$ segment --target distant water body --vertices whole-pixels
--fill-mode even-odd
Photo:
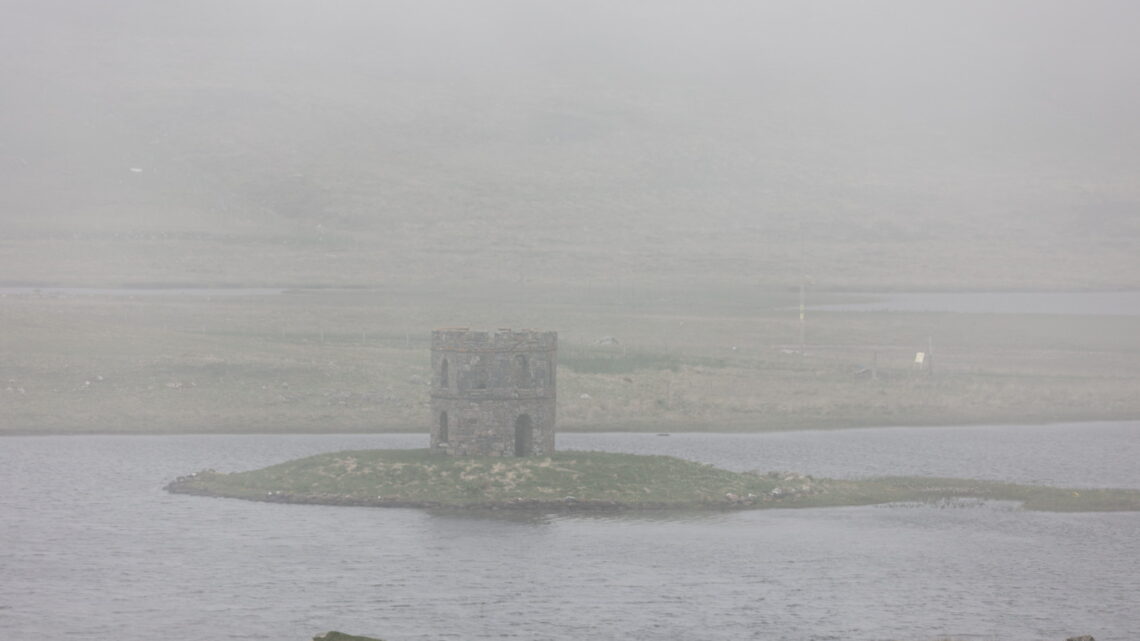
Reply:
[[[0,296],[12,295],[17,296],[110,296],[114,297],[153,296],[200,296],[204,297],[221,296],[254,296],[279,295],[288,290],[277,288],[159,288],[155,287],[125,288],[103,288],[37,287],[0,287]]]
[[[842,311],[945,312],[983,314],[1041,314],[1105,316],[1109,315],[1140,316],[1140,291],[1113,292],[959,292],[883,294],[879,293],[851,294],[856,297],[873,299],[869,301],[809,306],[813,311]]]
[[[1001,314],[1121,315],[1140,316],[1140,291],[1117,292],[949,292],[927,293],[851,293],[859,302],[818,305],[809,305],[809,309],[819,311],[862,311],[939,312]],[[91,296],[140,297],[171,296],[226,297],[278,295],[291,291],[317,292],[342,294],[372,292],[366,289],[291,290],[280,288],[128,288],[0,287],[0,296]]]
[[[790,641],[869,641],[887,639],[1041,640],[1091,633],[1099,641],[1132,641],[1140,627],[1140,513],[1028,513],[1006,503],[693,513],[578,515],[440,513],[420,510],[287,505],[166,494],[160,487],[178,475],[208,467],[226,471],[255,468],[301,456],[345,449],[423,447],[423,434],[388,435],[96,436],[9,437],[0,439],[0,635],[9,638],[137,641],[223,639],[299,640],[333,628],[396,640],[779,639]],[[1035,426],[864,429],[763,434],[562,434],[558,447],[677,455],[740,470],[795,470],[818,475],[861,477],[892,473],[977,477],[1089,487],[1140,487],[1140,421]]]

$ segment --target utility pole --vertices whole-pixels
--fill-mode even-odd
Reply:
[[[801,279],[799,295],[799,310],[800,352],[801,358],[806,357],[806,287],[808,279],[806,268],[806,253],[804,233],[802,220],[799,220],[799,237],[800,245],[799,270],[801,274]]]
[[[934,370],[933,345],[933,341],[932,336],[928,336],[928,348],[926,357],[927,361],[927,368],[928,376],[933,376]]]
[[[801,281],[799,293],[799,328],[800,350],[801,357],[806,355],[806,344],[805,317],[806,313],[805,309],[806,287],[806,283]]]

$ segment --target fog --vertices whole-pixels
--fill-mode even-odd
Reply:
[[[689,279],[694,272],[742,272],[773,289],[797,283],[803,253],[822,261],[810,270],[821,286],[835,288],[1113,288],[1137,285],[1131,248],[1112,243],[1136,236],[1140,45],[1133,36],[1140,9],[1127,2],[756,3],[454,2],[200,2],[176,5],[121,1],[96,4],[8,2],[3,26],[2,195],[1,222],[9,234],[210,230],[244,235],[345,234],[355,245],[399,256],[410,274],[445,273],[417,262],[416,237],[464,252],[514,241],[546,252],[550,232],[574,245],[555,270],[530,257],[494,264],[486,252],[466,262],[473,278],[495,280],[521,269],[548,283],[591,272],[599,262],[635,277]],[[244,264],[224,256],[209,280],[233,283],[376,282],[378,274],[311,274],[266,263]],[[119,246],[121,269],[107,270],[107,255],[91,255],[90,281],[187,281],[173,273],[150,274],[137,246]],[[66,283],[78,277],[4,253],[9,282]],[[1099,262],[1078,275],[1057,265],[1092,254]],[[365,258],[345,258],[340,272],[381,271]],[[677,258],[678,267],[647,264],[656,250]],[[388,231],[432,222],[406,238]],[[475,221],[492,230],[458,232]],[[868,251],[886,264],[865,264]],[[915,242],[927,259],[915,261]]]
[[[1052,639],[1090,631],[1100,641],[1125,641],[1137,628],[1139,497],[1135,465],[1140,406],[1140,4],[1128,0],[866,1],[232,0],[0,0],[0,634],[14,638],[126,639],[303,638],[334,628],[393,639],[517,638]],[[333,506],[266,504],[169,494],[158,488],[197,469],[247,470],[310,454],[355,449],[450,447],[475,433],[514,458],[480,478],[461,473],[467,503],[518,490],[555,468],[532,453],[534,424],[552,448],[557,448],[674,456],[751,474],[764,490],[699,490],[700,512],[566,513],[596,500],[588,486],[537,487],[535,503],[558,512],[462,513],[352,507],[408,504],[357,469],[365,501]],[[542,406],[505,423],[474,411],[497,387],[433,408],[468,371],[485,372],[482,357],[431,369],[431,328],[443,328],[554,330],[539,359],[497,358],[517,405],[542,389]],[[1002,497],[1038,496],[1024,487],[976,500],[944,475],[1058,487],[1029,512]],[[615,504],[645,507],[653,476],[640,473]],[[868,484],[845,495],[809,473]],[[351,457],[320,479],[334,484],[358,466]]]

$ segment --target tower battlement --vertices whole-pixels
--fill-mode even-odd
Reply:
[[[557,349],[557,333],[550,331],[500,329],[493,332],[487,331],[475,331],[464,328],[446,328],[432,331],[432,350],[459,351],[553,351]]]

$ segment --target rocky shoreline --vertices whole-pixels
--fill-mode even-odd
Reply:
[[[1140,489],[1070,489],[965,479],[913,477],[887,477],[855,480],[823,479],[791,473],[732,472],[701,463],[669,457],[596,452],[559,452],[547,457],[445,457],[426,450],[360,450],[318,455],[246,472],[219,473],[211,469],[180,477],[165,486],[172,493],[276,503],[449,510],[565,512],[596,512],[682,510],[729,511],[751,509],[829,507],[884,504],[953,506],[980,505],[988,501],[1019,502],[1024,509],[1051,511],[1140,511]]]
[[[676,507],[664,504],[626,504],[613,501],[579,500],[571,498],[556,500],[515,499],[507,501],[487,501],[458,505],[435,502],[380,497],[370,498],[324,493],[318,494],[308,494],[279,491],[270,491],[259,497],[236,497],[189,486],[175,480],[163,488],[171,493],[220,498],[234,498],[271,503],[393,508],[496,510],[586,511],[615,511],[639,509],[668,509]]]
[[[234,498],[262,502],[289,504],[392,508],[449,509],[498,511],[503,510],[552,512],[603,512],[693,509],[737,510],[755,507],[755,503],[730,497],[720,502],[700,502],[689,505],[657,502],[624,502],[608,500],[580,500],[572,497],[550,500],[521,498],[499,501],[475,501],[460,505],[432,501],[410,500],[392,497],[364,497],[327,493],[306,494],[277,490],[268,491],[260,496],[234,496],[194,486],[191,482],[197,475],[178,478],[164,486],[165,490],[172,493],[217,498]]]

